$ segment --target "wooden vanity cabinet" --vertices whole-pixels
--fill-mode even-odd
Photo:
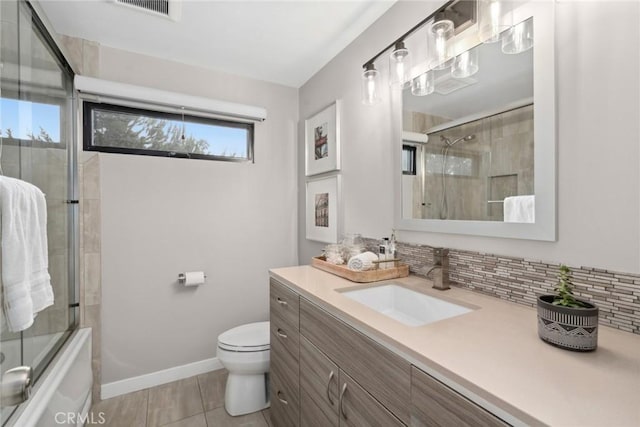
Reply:
[[[339,404],[340,426],[348,426],[359,427],[363,426],[380,427],[385,427],[404,426],[404,424],[375,399],[354,380],[342,370],[340,372],[340,390],[341,398]]]
[[[398,419],[317,348],[302,336],[300,343],[300,419],[302,427],[373,426],[388,427],[403,426],[402,422]]]
[[[338,405],[339,401],[339,367],[304,337],[300,338],[300,422],[302,427],[330,427],[339,425]]]
[[[385,407],[406,424],[409,424],[410,402],[410,363],[304,298],[300,298],[300,327],[301,335],[315,345]]]
[[[276,427],[302,426],[309,427],[373,426],[388,427],[407,425],[414,426],[473,426],[490,427],[507,425],[501,420],[411,364],[404,359],[277,281],[271,278],[270,288],[271,348],[270,388],[272,424]]]
[[[272,279],[270,283],[270,389],[271,415],[274,425],[283,427],[298,426],[300,402],[299,389],[299,343],[300,339],[299,326],[299,295],[283,285]]]
[[[411,427],[435,427],[439,426],[446,427],[450,426],[469,427],[503,427],[509,425],[432,377],[414,366],[412,366],[411,373]]]

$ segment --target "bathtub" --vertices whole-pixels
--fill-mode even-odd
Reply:
[[[93,421],[88,419],[88,413],[92,400],[91,392],[93,380],[91,362],[91,328],[85,328],[74,331],[33,387],[32,395],[28,401],[19,406],[17,410],[8,421],[7,426],[25,427],[76,426],[90,425]]]
[[[0,348],[0,367],[4,373],[10,367],[15,367],[21,365],[22,339],[2,341]],[[43,359],[56,344],[63,334],[63,332],[52,334],[25,338],[28,342],[28,346],[35,349],[41,349],[34,357],[31,366],[37,366],[41,363]]]

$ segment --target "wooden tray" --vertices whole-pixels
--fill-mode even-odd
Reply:
[[[401,263],[396,263],[396,267],[384,269],[378,269],[363,271],[357,271],[351,270],[345,265],[337,265],[326,262],[326,258],[322,256],[312,257],[311,265],[315,267],[354,282],[365,283],[404,277],[409,276],[409,266]]]

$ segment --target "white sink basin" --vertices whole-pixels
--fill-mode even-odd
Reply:
[[[395,284],[387,284],[375,287],[342,292],[347,297],[371,308],[406,325],[413,326],[419,326],[471,312],[471,309],[436,298],[423,294]]]

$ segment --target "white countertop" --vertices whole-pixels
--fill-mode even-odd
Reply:
[[[382,282],[358,284],[309,266],[272,269],[270,275],[380,343],[405,357],[414,364],[511,423],[558,426],[640,427],[640,336],[603,326],[599,327],[598,350],[587,353],[573,352],[557,348],[540,340],[537,334],[537,321],[535,309],[458,288],[442,291],[432,290],[430,281],[414,276]],[[344,296],[336,290],[377,286],[389,282],[399,283],[409,288],[475,309],[470,313],[418,327],[407,326]]]

